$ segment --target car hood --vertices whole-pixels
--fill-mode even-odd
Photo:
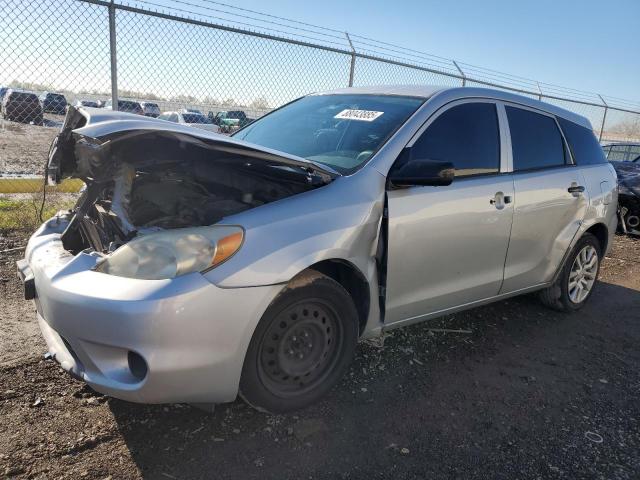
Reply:
[[[109,154],[112,144],[125,140],[134,142],[136,136],[153,133],[175,136],[180,141],[206,144],[209,149],[238,155],[239,162],[260,161],[278,165],[301,168],[325,181],[329,181],[340,174],[332,169],[297,156],[234,139],[201,129],[129,113],[95,108],[70,106],[61,130],[52,143],[49,153],[47,176],[50,184],[59,183],[62,179],[70,177],[80,178],[88,184],[97,181],[109,180],[115,176],[117,159]]]
[[[615,169],[618,177],[618,182],[621,187],[625,187],[639,197],[640,197],[640,165],[636,162],[611,162]]]

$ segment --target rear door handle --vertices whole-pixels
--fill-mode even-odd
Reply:
[[[568,188],[568,192],[575,196],[579,196],[581,194],[585,191],[585,187],[583,186],[577,185],[573,185]]]

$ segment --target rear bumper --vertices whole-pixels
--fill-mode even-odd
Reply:
[[[197,273],[168,280],[148,281],[111,276],[91,270],[98,260],[96,256],[84,253],[73,256],[64,250],[59,239],[61,225],[52,220],[39,229],[29,242],[26,259],[35,281],[37,320],[50,351],[62,368],[100,392],[125,400],[146,403],[190,402],[195,403],[232,401],[236,397],[245,353],[256,325],[269,304],[279,291],[281,286],[228,289],[218,288]]]

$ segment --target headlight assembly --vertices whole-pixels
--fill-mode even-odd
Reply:
[[[242,245],[244,232],[240,226],[210,226],[169,230],[145,235],[135,239],[120,247],[96,267],[96,271],[112,275],[131,278],[152,280],[172,278],[192,272],[208,270],[219,265],[236,253]]]

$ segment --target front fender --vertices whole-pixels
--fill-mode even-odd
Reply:
[[[221,288],[232,288],[258,286],[286,283],[298,273],[311,265],[327,259],[341,259],[353,264],[371,281],[375,272],[375,255],[384,202],[384,178],[374,169],[365,169],[349,177],[339,177],[328,185],[229,217],[220,223],[238,224],[245,228],[245,241],[239,252],[227,262],[206,274],[207,279]]]

